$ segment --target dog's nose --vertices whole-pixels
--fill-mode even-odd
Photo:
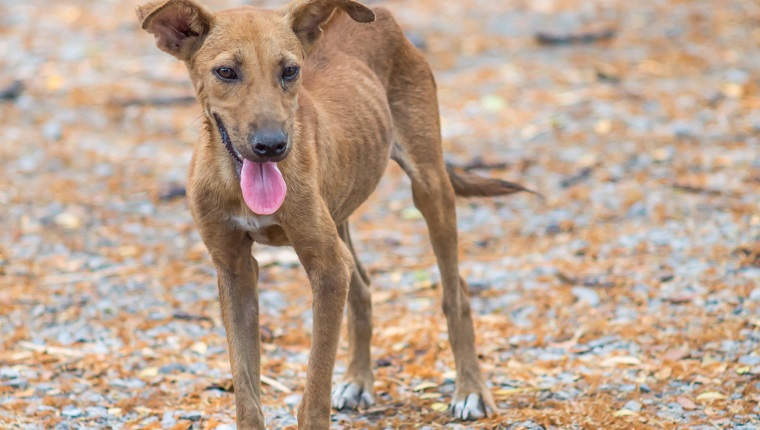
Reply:
[[[272,158],[280,156],[286,151],[287,145],[287,136],[283,131],[275,130],[259,130],[250,138],[250,142],[255,155],[262,158]]]

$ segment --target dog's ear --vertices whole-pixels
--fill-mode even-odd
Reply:
[[[202,7],[191,0],[170,0],[166,1],[150,3],[136,7],[136,12],[143,29],[155,36],[156,44],[158,48],[184,61],[189,60],[194,52],[200,47],[204,36],[208,33],[213,22],[213,15]]]
[[[368,7],[358,2],[351,0],[299,0],[290,5],[286,13],[286,17],[291,27],[302,43],[306,50],[317,41],[321,35],[322,31],[320,27],[329,19],[337,7],[346,12],[353,20],[363,23],[369,23],[375,21],[375,13]]]

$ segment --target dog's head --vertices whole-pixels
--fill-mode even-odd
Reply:
[[[213,13],[191,0],[169,0],[139,6],[136,11],[144,29],[154,35],[157,47],[185,62],[203,110],[212,123],[218,127],[222,142],[241,169],[248,164],[259,166],[261,174],[286,157],[291,149],[301,76],[301,69],[305,56],[321,36],[321,27],[339,7],[358,22],[372,22],[375,16],[372,10],[352,0],[298,0],[277,11],[246,7]]]

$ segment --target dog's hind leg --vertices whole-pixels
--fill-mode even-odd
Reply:
[[[475,338],[467,285],[459,275],[458,262],[458,244],[454,189],[447,173],[442,154],[438,108],[435,84],[429,67],[420,54],[409,45],[399,53],[397,66],[393,73],[388,91],[395,129],[396,142],[391,156],[411,178],[414,204],[424,216],[440,272],[443,289],[443,310],[446,316],[450,343],[455,356],[457,377],[455,394],[451,406],[451,412],[458,419],[476,419],[486,416],[488,409],[497,413],[495,404],[482,376],[475,347]]]
[[[359,262],[352,244],[349,230],[348,221],[338,227],[339,235],[349,248],[354,259],[354,270],[351,276],[348,298],[348,321],[349,355],[348,366],[342,382],[335,386],[332,393],[332,407],[338,410],[346,408],[355,409],[359,407],[368,407],[374,404],[373,389],[374,380],[371,365],[370,349],[372,333],[372,315],[370,281],[364,269]]]

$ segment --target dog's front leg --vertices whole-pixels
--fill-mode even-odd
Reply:
[[[311,285],[313,297],[313,324],[312,347],[308,365],[307,378],[304,396],[298,411],[299,429],[328,429],[330,421],[331,399],[331,383],[341,324],[353,263],[351,253],[338,234],[337,228],[325,206],[319,201],[316,217],[308,219],[294,219],[289,227],[294,230],[288,232],[292,244],[308,275]]]
[[[265,425],[260,401],[260,347],[259,310],[257,284],[258,278],[258,264],[251,254],[252,241],[246,233],[221,227],[210,229],[202,228],[202,236],[217,269],[218,285],[221,311],[227,337],[231,367],[235,392],[237,428],[241,430],[264,429]]]

